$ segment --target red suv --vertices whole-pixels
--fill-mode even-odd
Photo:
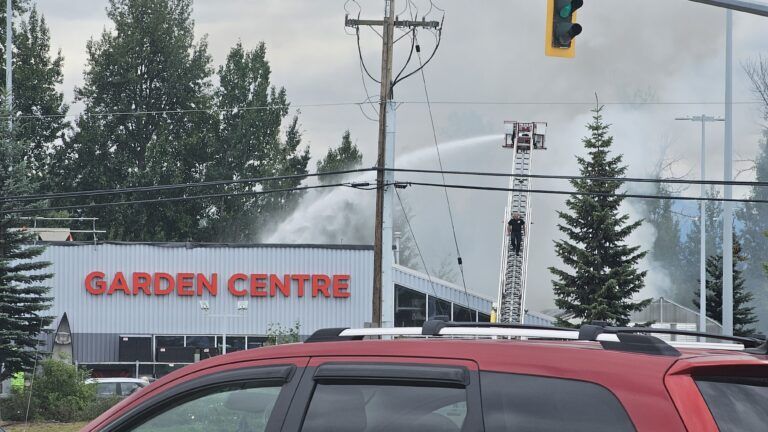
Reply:
[[[259,432],[264,431],[382,432],[387,431],[591,431],[768,431],[768,344],[757,338],[730,338],[731,344],[665,342],[647,332],[699,336],[694,332],[585,325],[579,330],[545,328],[521,325],[466,324],[429,321],[421,328],[369,329],[329,329],[318,331],[304,343],[239,352],[206,360],[176,371],[115,406],[85,427],[83,431],[158,432],[195,431]],[[403,336],[392,340],[359,340],[373,336]]]

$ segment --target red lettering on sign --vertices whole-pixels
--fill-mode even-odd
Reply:
[[[116,291],[122,291],[129,296],[131,293],[127,283],[124,276],[122,272],[117,272],[110,285],[110,287],[107,293],[108,295],[112,295]]]
[[[103,279],[106,275],[102,272],[95,271],[88,274],[85,279],[85,288],[87,292],[93,295],[99,295],[103,294],[106,290],[107,284]]]
[[[297,289],[298,297],[303,297],[305,292],[305,283],[310,280],[310,276],[305,274],[295,274],[291,276],[291,280],[296,280],[297,282]]]
[[[350,292],[348,291],[349,285],[350,275],[333,275],[333,298],[350,298]]]
[[[151,284],[152,278],[150,274],[142,272],[137,272],[132,274],[132,279],[133,295],[138,295],[139,291],[141,291],[147,295],[151,295]]]
[[[155,273],[154,277],[153,286],[155,295],[168,295],[175,291],[175,281],[172,275],[165,273]],[[163,287],[163,281],[167,282],[165,287]]]
[[[246,289],[236,289],[235,282],[239,280],[246,281],[248,280],[248,276],[244,274],[240,273],[236,273],[229,278],[228,283],[228,290],[232,295],[240,297],[248,295]]]
[[[318,274],[312,276],[312,297],[317,297],[321,292],[324,297],[331,297],[328,289],[331,283],[331,279],[326,275]]]
[[[279,276],[271,273],[270,278],[270,287],[269,292],[271,297],[275,297],[278,289],[282,293],[284,297],[290,297],[290,288],[291,282],[290,275],[285,275],[282,281]]]
[[[192,289],[193,285],[194,275],[193,273],[177,273],[177,292],[179,296],[192,296],[196,293]]]
[[[205,289],[209,292],[211,296],[216,296],[218,288],[218,274],[213,272],[209,281],[204,274],[197,274],[197,295],[202,297],[203,293],[203,289]]]
[[[266,285],[267,275],[265,274],[251,274],[250,283],[250,293],[252,297],[263,297],[267,296],[266,288],[267,284]]]

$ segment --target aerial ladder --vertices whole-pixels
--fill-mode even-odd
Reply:
[[[531,182],[528,176],[531,171],[533,150],[545,150],[546,123],[538,122],[505,122],[505,139],[503,147],[514,151],[514,163],[505,213],[503,232],[498,300],[495,313],[497,323],[524,323],[526,286],[530,240],[531,210],[531,199],[530,194]],[[518,212],[525,222],[520,250],[520,254],[516,254],[506,225],[514,212]]]

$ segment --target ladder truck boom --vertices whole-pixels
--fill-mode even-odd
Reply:
[[[529,249],[530,245],[531,205],[530,189],[531,181],[527,176],[531,171],[533,150],[545,150],[546,123],[536,122],[505,122],[505,141],[503,147],[514,150],[513,176],[510,181],[510,191],[505,209],[505,214],[501,257],[499,289],[496,316],[499,323],[523,323],[525,314],[525,300]],[[509,235],[506,225],[516,211],[525,219],[519,255],[515,250],[511,235]]]

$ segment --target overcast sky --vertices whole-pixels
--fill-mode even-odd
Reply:
[[[581,141],[597,94],[606,107],[604,117],[612,126],[616,151],[624,153],[630,176],[646,176],[661,157],[678,160],[673,174],[699,178],[699,128],[694,124],[673,121],[677,115],[722,115],[724,94],[724,10],[683,0],[590,0],[578,14],[585,31],[578,38],[576,59],[559,59],[544,57],[545,0],[433,0],[446,13],[443,40],[435,59],[425,71],[433,108],[438,139],[445,147],[443,158],[446,170],[511,171],[512,154],[488,135],[501,135],[504,120],[547,121],[549,150],[535,153],[533,167],[540,174],[578,174],[574,155],[584,153]],[[346,34],[343,26],[345,7],[356,16],[357,4],[340,0],[197,0],[194,13],[198,38],[207,35],[215,65],[222,64],[229,49],[239,40],[248,48],[264,40],[273,71],[273,82],[286,88],[290,99],[295,105],[363,101],[365,96],[354,37]],[[497,296],[503,213],[506,197],[503,193],[450,191],[458,237],[470,289],[491,298]],[[285,223],[273,238],[281,241],[356,242],[371,241],[372,192],[346,191],[324,196],[309,195],[295,217]],[[71,102],[74,87],[82,83],[86,41],[110,26],[105,13],[107,0],[37,0],[51,28],[53,47],[61,49],[65,59],[64,93]],[[744,103],[755,99],[740,64],[768,51],[768,20],[739,13],[735,16],[734,95],[735,159],[754,158],[763,121],[757,104]],[[375,158],[377,124],[366,119],[357,106],[300,107],[304,139],[315,158],[340,141],[342,133],[349,128],[369,167]],[[553,306],[548,266],[558,264],[551,242],[558,237],[556,210],[563,208],[563,197],[535,196],[527,306],[534,311]],[[455,250],[442,190],[409,188],[400,193],[414,211],[413,229],[429,264],[435,267]],[[403,104],[397,112],[397,153],[401,166],[435,168],[437,164],[427,110],[424,104]],[[709,132],[708,178],[722,178],[723,125],[712,124]],[[418,74],[396,87],[398,101],[424,101],[424,86]],[[363,30],[363,56],[373,72],[379,69],[380,41],[371,30]],[[643,265],[652,270],[644,296],[657,295],[666,278],[648,261]],[[363,18],[380,18],[384,9],[382,0],[358,0]],[[503,179],[448,178],[449,182],[507,186]],[[648,247],[656,234],[645,227],[631,239]],[[565,183],[539,181],[533,187],[568,189]],[[407,52],[405,39],[395,48],[399,66]],[[430,52],[433,42],[429,33],[420,34],[424,52]],[[422,13],[429,8],[429,1],[415,0]],[[637,202],[629,202],[625,209],[636,216]],[[480,136],[487,138],[450,144],[455,140]],[[368,81],[368,93],[377,94],[376,84]],[[648,100],[656,104],[618,104]],[[326,231],[311,227],[335,227]]]

